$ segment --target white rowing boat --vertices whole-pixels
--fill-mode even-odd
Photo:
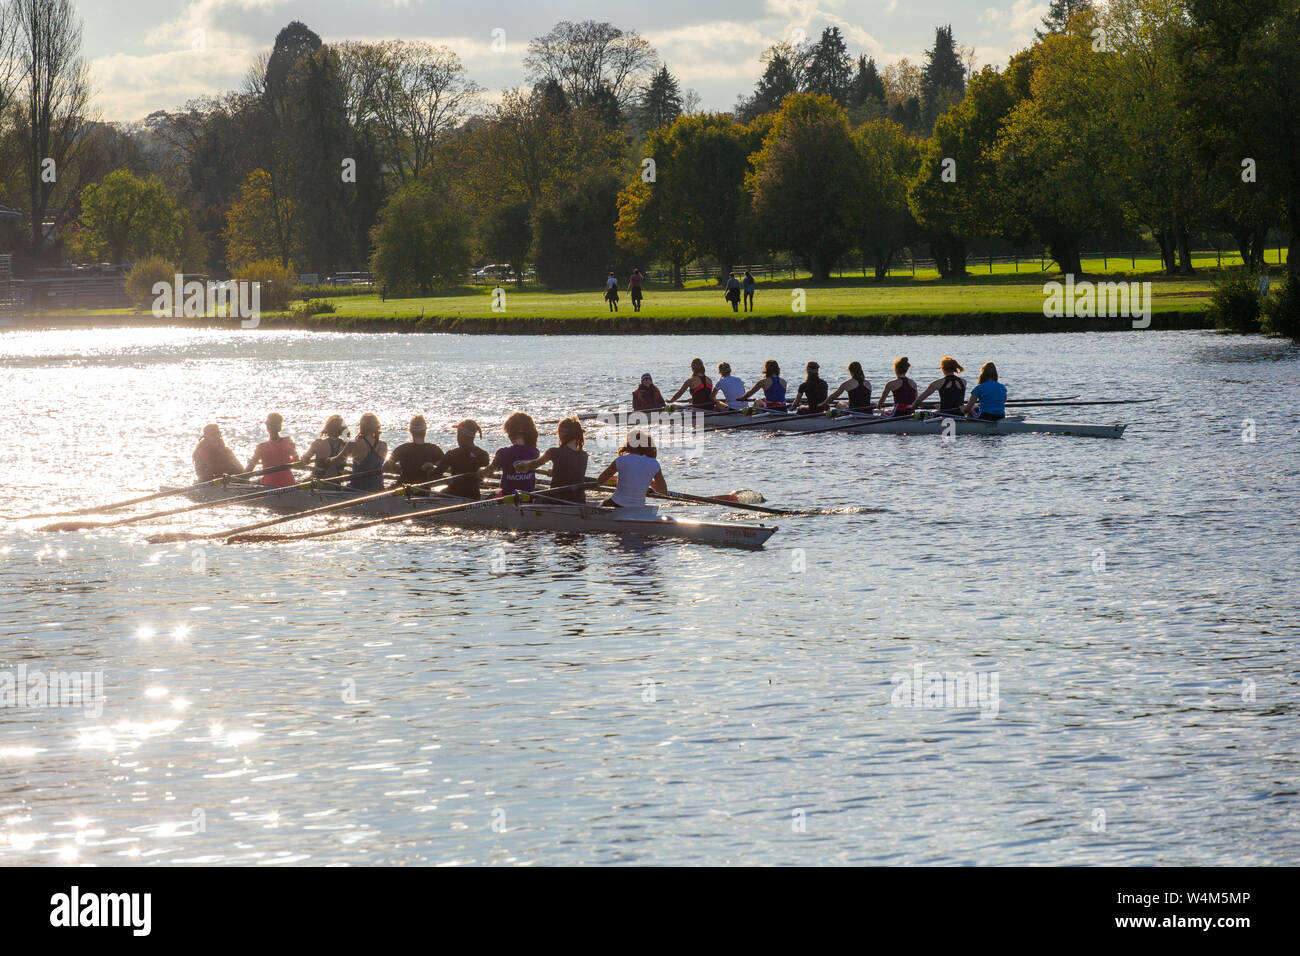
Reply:
[[[690,520],[660,513],[658,508],[614,509],[588,505],[553,504],[535,500],[488,506],[411,520],[452,526],[526,532],[561,533],[595,533],[685,540],[705,544],[759,549],[776,531],[777,527],[739,522],[710,522]],[[346,501],[360,493],[290,487],[250,501],[245,506],[286,514]],[[458,503],[462,500],[441,495],[410,497],[396,495],[358,503],[355,507],[339,508],[340,513],[375,518],[402,515]],[[186,497],[202,502],[226,500],[266,489],[262,486],[233,481],[230,485],[198,488],[186,491]],[[179,490],[163,487],[163,491]]]
[[[835,416],[815,415],[798,415],[785,412],[752,411],[709,415],[703,420],[706,431],[727,430],[781,431],[802,433],[841,432],[852,434],[944,434],[946,426],[950,435],[986,435],[1028,433],[1069,435],[1081,437],[1120,438],[1127,426],[1123,424],[1093,424],[1035,421],[1026,420],[1023,416],[1010,416],[997,422],[982,420],[933,415],[920,419],[904,417],[898,419],[851,413],[841,413]],[[861,428],[852,427],[853,419],[860,419]]]

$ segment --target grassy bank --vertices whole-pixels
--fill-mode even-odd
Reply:
[[[1043,315],[1044,283],[1057,277],[1037,271],[1010,274],[996,265],[993,275],[974,274],[962,280],[943,280],[934,276],[894,277],[879,283],[856,276],[814,286],[801,277],[759,283],[754,313],[733,313],[718,286],[700,284],[682,290],[648,287],[642,312],[634,313],[625,291],[617,314],[609,311],[600,289],[575,291],[505,290],[504,310],[494,311],[492,289],[463,288],[428,296],[383,299],[378,293],[331,298],[335,312],[311,317],[293,313],[263,315],[259,327],[362,331],[583,334],[766,333],[854,333],[858,334],[1059,332],[1132,329],[1128,318],[1047,318]],[[1208,328],[1204,312],[1217,270],[1210,268],[1192,279],[1139,272],[1130,275],[1113,267],[1107,279],[1152,282],[1152,328]],[[234,320],[157,320],[125,309],[62,314],[57,324],[184,324],[235,325]],[[42,324],[40,316],[24,324]]]

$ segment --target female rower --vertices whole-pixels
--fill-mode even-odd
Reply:
[[[826,411],[828,384],[819,376],[819,364],[813,360],[806,364],[806,380],[799,385],[792,410],[799,414],[820,414]]]
[[[260,481],[262,485],[282,487],[294,485],[297,480],[288,466],[298,460],[296,449],[290,437],[280,435],[283,424],[283,417],[278,413],[271,413],[264,422],[269,436],[268,440],[257,445],[254,452],[247,465],[246,471],[256,470],[259,464],[265,469],[274,469],[261,477]]]
[[[568,488],[573,485],[580,485],[586,481],[586,472],[589,456],[584,450],[585,436],[582,426],[577,418],[571,417],[559,421],[556,430],[557,445],[542,453],[540,457],[526,461],[516,461],[513,466],[515,472],[535,472],[546,464],[552,465],[551,487],[569,489],[551,494],[550,497],[581,504],[585,503],[585,488]]]
[[[1005,417],[1006,387],[999,382],[997,369],[993,362],[987,362],[981,367],[979,383],[972,391],[964,410],[966,416],[970,418],[974,409],[977,404],[979,406],[979,419],[997,421]]]
[[[668,491],[657,456],[657,450],[650,434],[639,429],[634,429],[629,432],[625,443],[619,451],[618,456],[601,474],[596,480],[600,485],[617,474],[617,487],[614,493],[603,503],[601,507],[622,508],[645,507],[647,491],[651,488],[663,495],[667,495]]]
[[[665,404],[661,392],[654,384],[650,373],[644,373],[641,378],[639,386],[632,394],[632,411],[657,410],[664,408]]]
[[[732,366],[726,362],[721,362],[718,367],[720,377],[714,386],[712,394],[719,410],[742,410],[748,406],[741,398],[745,390],[743,381],[732,374]]]
[[[670,403],[675,402],[682,395],[689,392],[692,407],[711,409],[716,407],[713,395],[713,385],[705,372],[705,367],[702,359],[696,358],[691,361],[691,368],[692,374],[669,400]]]
[[[304,464],[313,464],[311,477],[315,479],[333,478],[342,473],[340,465],[335,463],[333,459],[340,454],[346,442],[342,436],[347,432],[343,416],[335,414],[328,418],[318,438],[312,442],[302,460]]]
[[[932,382],[917,398],[915,404],[919,406],[932,393],[938,392],[939,414],[961,414],[966,398],[967,382],[957,374],[965,370],[953,357],[946,356],[941,359],[940,366],[943,377]]]
[[[764,365],[763,377],[746,393],[741,397],[740,401],[747,401],[761,389],[765,396],[756,403],[762,407],[775,410],[785,410],[787,406],[786,399],[786,381],[780,377],[780,371],[779,364],[774,360],[767,360]]]
[[[435,478],[447,475],[454,477],[445,488],[445,494],[455,497],[476,500],[480,497],[480,485],[481,471],[490,465],[491,458],[485,450],[475,445],[475,437],[483,435],[480,426],[473,420],[465,420],[456,425],[457,447],[447,452],[436,465],[429,477]]]
[[[910,360],[906,357],[901,357],[894,362],[895,378],[884,385],[876,409],[883,409],[887,396],[894,395],[894,404],[891,415],[895,417],[911,414],[917,399],[918,387],[915,381],[907,377],[907,373],[910,368]]]
[[[427,429],[426,419],[421,415],[415,415],[407,427],[412,440],[395,447],[384,466],[385,473],[397,473],[397,484],[422,484],[429,481],[436,465],[443,456],[443,451],[437,444],[426,441]]]
[[[861,365],[857,360],[849,363],[846,369],[849,376],[827,399],[826,404],[828,409],[833,407],[837,399],[842,395],[847,397],[849,411],[870,414],[872,386],[866,379]]]
[[[538,432],[533,419],[527,413],[517,412],[507,417],[502,429],[510,440],[510,444],[499,449],[484,473],[485,478],[496,472],[501,471],[499,496],[521,492],[533,492],[536,486],[535,475],[530,471],[521,473],[514,469],[514,463],[522,461],[533,461],[539,457],[537,446]]]
[[[350,478],[348,485],[350,489],[360,491],[377,491],[383,488],[382,468],[388,454],[388,447],[381,437],[381,426],[378,417],[371,412],[361,416],[358,426],[358,437],[346,443],[338,454],[330,460],[336,465],[340,465],[349,457],[353,463],[352,473],[357,477]]]

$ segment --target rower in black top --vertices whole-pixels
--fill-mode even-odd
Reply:
[[[857,360],[849,363],[846,370],[850,377],[840,385],[838,389],[827,398],[826,405],[830,409],[841,395],[847,397],[849,411],[870,414],[872,391],[871,383],[866,380],[861,364]]]
[[[514,463],[513,468],[519,472],[533,472],[548,464],[552,466],[551,487],[563,490],[554,493],[540,492],[548,497],[581,504],[586,502],[584,487],[569,487],[586,482],[586,472],[589,456],[584,450],[585,436],[581,423],[577,418],[571,417],[559,421],[556,430],[556,446],[547,450],[536,459]]]
[[[810,361],[806,366],[807,379],[799,385],[793,406],[793,410],[800,414],[819,414],[825,412],[827,406],[828,384],[819,377],[819,363]],[[806,402],[806,408],[802,403]]]
[[[918,397],[915,404],[918,406],[930,395],[937,392],[939,401],[939,412],[960,415],[965,404],[967,384],[958,374],[964,370],[954,358],[946,356],[941,359],[940,368],[945,376],[932,382]]]
[[[398,484],[416,484],[426,482],[431,479],[434,468],[443,456],[443,451],[438,445],[426,441],[427,425],[423,416],[417,415],[410,420],[409,429],[412,440],[402,444],[393,450],[384,466],[384,472],[398,474]]]
[[[492,460],[487,452],[474,444],[475,436],[482,436],[481,427],[474,420],[464,420],[457,427],[458,447],[446,453],[437,464],[429,477],[435,478],[445,475],[460,476],[448,484],[445,493],[451,496],[477,500],[480,496],[480,471],[488,467]]]

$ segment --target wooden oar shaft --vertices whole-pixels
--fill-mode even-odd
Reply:
[[[115,503],[63,512],[28,516],[33,518],[40,517],[68,517],[108,512],[159,499],[183,494],[196,490],[227,484],[232,481],[244,480],[296,467],[306,467],[301,463],[296,462],[286,465],[281,465],[238,474],[225,476],[179,488],[152,493]]]
[[[671,491],[665,495],[651,489],[647,495],[659,499],[678,500],[706,504],[718,505],[734,509],[750,511],[774,515],[788,515],[793,513],[785,510],[743,503],[719,497],[703,496]]]

